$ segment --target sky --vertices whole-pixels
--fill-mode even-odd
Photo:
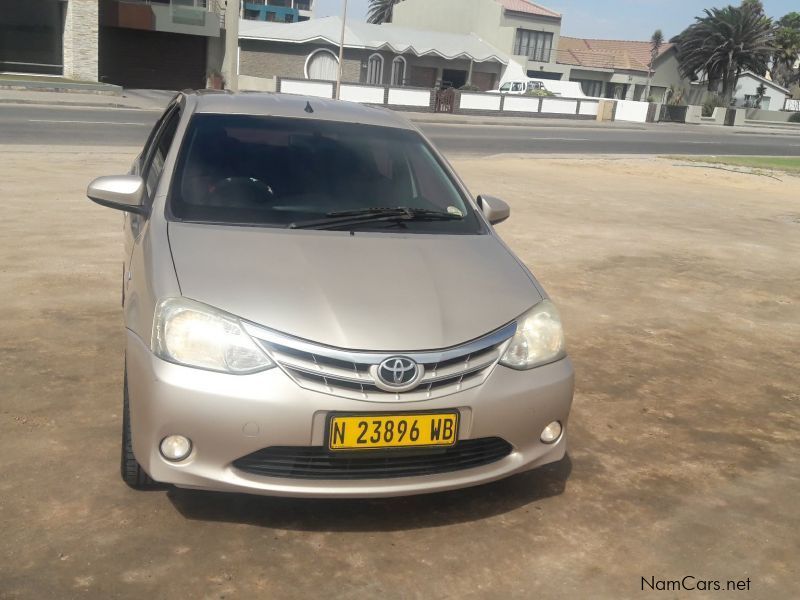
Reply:
[[[729,1],[721,0],[704,2],[696,0],[541,0],[540,4],[562,13],[562,35],[606,39],[648,40],[655,29],[661,28],[666,38],[672,37],[693,22],[693,18],[701,14],[703,8],[731,4],[738,4],[738,0]],[[796,0],[763,0],[766,13],[776,19],[793,10],[800,11],[800,2]],[[315,16],[320,17],[341,14],[342,0],[315,0]],[[364,20],[369,0],[348,0],[348,19]]]

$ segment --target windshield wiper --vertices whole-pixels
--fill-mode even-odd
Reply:
[[[385,207],[331,212],[327,213],[325,218],[290,223],[287,228],[294,229],[326,229],[348,225],[380,221],[421,221],[460,220],[464,218],[461,214],[425,209],[402,207]]]

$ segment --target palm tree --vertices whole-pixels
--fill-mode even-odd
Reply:
[[[671,40],[676,46],[681,75],[695,81],[702,75],[707,79],[709,91],[722,88],[721,95],[726,105],[730,103],[739,77],[743,70],[749,70],[759,75],[765,75],[775,46],[775,27],[771,19],[764,14],[762,4],[756,0],[744,0],[740,6],[729,6],[722,8],[704,9],[704,16],[695,18],[695,22]]]
[[[657,57],[659,56],[660,50],[664,40],[663,34],[661,30],[657,29],[651,37],[651,58],[648,67],[648,79],[646,89],[643,100],[649,101],[653,71],[654,71],[653,66]]]
[[[369,3],[367,17],[367,22],[375,24],[388,23],[392,21],[393,11],[394,5],[400,2],[402,0],[369,0]]]
[[[800,57],[800,12],[790,12],[778,21],[779,28],[776,34],[776,48],[771,73],[773,79],[787,88],[794,83],[800,82],[800,68],[796,69],[795,65]]]

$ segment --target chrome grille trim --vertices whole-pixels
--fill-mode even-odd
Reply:
[[[484,336],[461,345],[432,351],[393,352],[376,352],[348,350],[317,344],[248,323],[243,324],[245,329],[253,338],[297,384],[306,389],[355,399],[377,401],[407,401],[424,400],[443,396],[480,385],[486,379],[501,357],[516,329],[516,322],[512,322]],[[425,373],[416,388],[409,391],[394,393],[378,389],[372,374],[377,365],[387,358],[398,355],[405,356],[424,366]]]

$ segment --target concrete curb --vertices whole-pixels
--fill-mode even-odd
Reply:
[[[5,79],[0,75],[0,90],[27,91],[57,92],[64,93],[80,93],[87,94],[121,96],[123,87],[110,84],[104,84],[60,82],[36,81],[9,79]]]
[[[501,118],[493,119],[468,120],[456,118],[450,119],[443,119],[427,118],[423,116],[405,116],[412,122],[426,124],[461,125],[474,125],[528,127],[579,128],[630,130],[647,130],[646,127],[634,125],[625,125],[595,124],[591,120],[588,125],[586,121],[566,119],[555,122],[548,120],[531,119],[530,121],[518,122],[509,122],[509,120]]]
[[[51,106],[62,106],[88,108],[109,108],[139,110],[161,110],[154,108],[149,108],[138,106],[132,106],[118,103],[108,102],[98,102],[94,103],[88,102],[75,102],[56,100],[42,100],[44,101],[21,99],[4,99],[0,98],[0,104],[11,105],[28,105]]]

